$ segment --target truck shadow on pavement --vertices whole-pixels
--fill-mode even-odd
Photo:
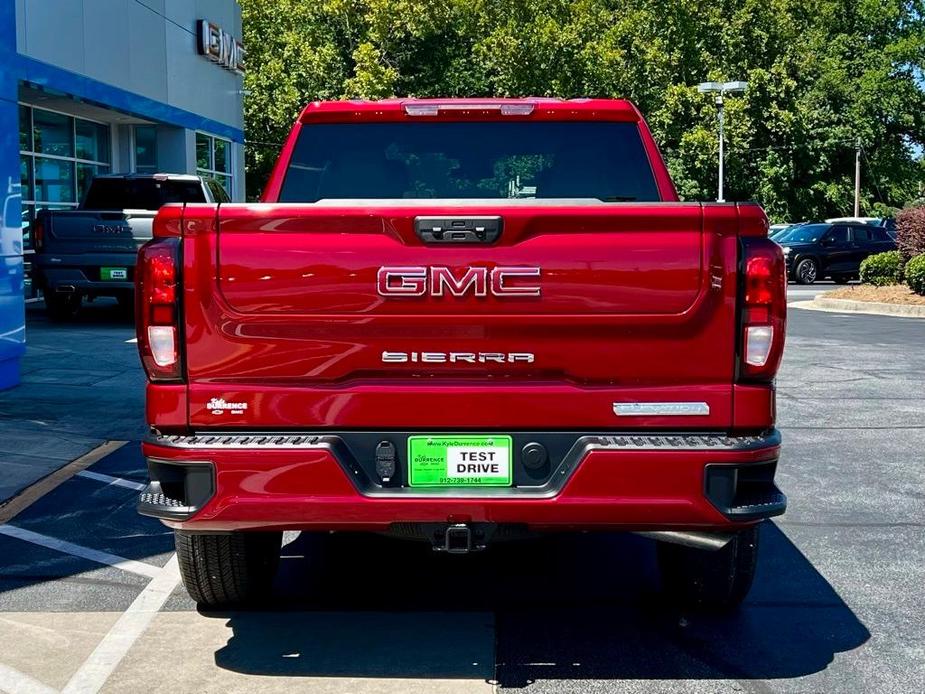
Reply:
[[[477,678],[508,688],[522,688],[538,680],[711,679],[769,679],[797,677],[824,670],[836,653],[853,650],[871,635],[825,579],[773,523],[764,524],[758,578],[747,601],[737,613],[727,616],[683,614],[666,605],[658,590],[653,543],[630,535],[569,535],[494,547],[486,553],[462,557],[434,555],[428,547],[371,536],[317,537],[303,534],[286,546],[273,604],[263,611],[204,614],[227,621],[234,634],[215,655],[217,666],[241,673],[298,676]]]

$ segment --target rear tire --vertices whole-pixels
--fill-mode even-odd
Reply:
[[[189,594],[198,604],[209,607],[241,605],[268,597],[279,562],[282,539],[282,532],[245,532],[226,534],[192,534],[181,531],[175,531],[175,543],[180,571],[184,585]]]
[[[818,278],[818,264],[813,258],[804,258],[798,262],[794,271],[794,276],[798,284],[807,285],[813,284]]]
[[[756,525],[739,532],[723,549],[714,551],[697,549],[685,546],[660,542],[658,546],[658,557],[664,589],[677,605],[683,608],[705,609],[715,611],[728,611],[738,606],[746,596],[752,584],[757,562],[759,529]]]
[[[44,294],[44,300],[47,312],[51,319],[57,321],[64,321],[73,319],[76,315],[81,307],[82,299],[80,295],[75,293],[64,293],[60,294],[49,291]]]

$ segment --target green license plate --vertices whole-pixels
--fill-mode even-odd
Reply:
[[[106,280],[124,281],[128,279],[128,272],[127,268],[107,267],[103,267],[100,269],[101,279]]]
[[[408,465],[410,486],[444,487],[467,486],[510,486],[512,482],[512,440],[511,436],[458,435],[435,436],[412,436],[408,438]]]

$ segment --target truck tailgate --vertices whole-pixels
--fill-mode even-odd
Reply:
[[[74,210],[48,212],[42,218],[45,225],[44,246],[48,253],[67,254],[125,252],[134,254],[144,242],[151,239],[151,227],[156,211],[106,211]]]
[[[431,429],[539,427],[621,429],[723,429],[730,425],[735,342],[737,207],[674,203],[574,205],[496,204],[430,205],[224,205],[219,208],[187,205],[183,226],[185,359],[189,388],[189,422],[194,426],[324,428],[391,427]],[[422,242],[414,225],[418,217],[467,218],[498,215],[504,227],[496,243],[436,244]],[[479,282],[497,268],[536,269],[537,276],[515,277],[509,286],[540,289],[537,295],[498,296]],[[413,296],[383,296],[381,268],[391,269],[400,286],[410,276]],[[438,291],[433,268],[452,280]],[[668,404],[655,411],[640,405]]]

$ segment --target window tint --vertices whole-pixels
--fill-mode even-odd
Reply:
[[[229,196],[220,182],[213,178],[204,178],[214,199],[215,202],[223,203],[230,202]]]
[[[279,197],[282,202],[314,202],[322,199],[377,198],[594,198],[606,201],[656,201],[660,198],[636,123],[601,122],[508,122],[416,122],[307,125],[302,129]]]
[[[782,243],[811,243],[818,242],[825,233],[830,227],[826,224],[807,224],[795,227],[785,232],[785,236],[779,241]]]
[[[869,233],[872,235],[872,239],[877,242],[888,242],[892,240],[886,228],[879,227],[875,227],[870,229]]]
[[[135,170],[141,173],[157,173],[157,130],[155,126],[143,125],[139,125],[134,128],[135,142]]]
[[[849,231],[847,227],[843,226],[835,226],[825,235],[825,239],[828,243],[832,243],[835,245],[840,245],[847,244],[849,239]]]
[[[864,227],[857,226],[853,228],[853,233],[854,241],[858,243],[868,243],[872,241],[871,234],[872,229]]]
[[[90,210],[113,210],[132,209],[155,210],[168,203],[205,202],[205,196],[200,181],[190,180],[126,179],[118,178],[99,178],[93,180],[83,207]]]
[[[69,116],[37,109],[34,109],[33,120],[34,152],[64,157],[74,157],[74,120]]]
[[[109,127],[98,123],[77,119],[75,128],[76,148],[76,154],[77,158],[86,160],[106,162],[110,161],[110,132]]]

